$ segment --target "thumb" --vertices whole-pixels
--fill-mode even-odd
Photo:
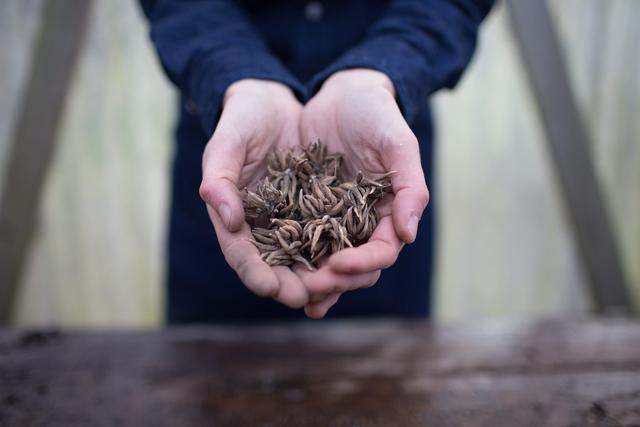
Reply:
[[[412,243],[416,238],[419,220],[429,201],[429,194],[421,164],[418,140],[413,133],[403,119],[404,129],[386,143],[384,149],[385,153],[384,157],[387,170],[392,170],[397,172],[391,177],[393,190],[395,195],[392,208],[392,217],[395,230],[400,239],[406,243]]]
[[[205,203],[215,209],[228,231],[237,232],[245,221],[244,212],[239,190],[237,186],[245,156],[244,146],[238,135],[224,133],[216,131],[207,145],[203,158],[203,177],[199,192]]]

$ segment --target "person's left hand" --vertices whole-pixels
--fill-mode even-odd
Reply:
[[[404,243],[412,243],[416,237],[419,220],[430,199],[420,160],[418,141],[403,117],[396,102],[393,84],[384,73],[367,69],[354,69],[336,73],[326,80],[321,89],[304,108],[301,116],[300,129],[302,141],[307,144],[318,139],[326,144],[330,152],[342,152],[345,156],[345,165],[353,175],[359,170],[370,176],[396,171],[392,176],[393,193],[378,203],[377,208],[380,218],[378,225],[368,242],[358,247],[343,250],[331,256],[321,270],[346,278],[342,283],[327,285],[328,281],[313,281],[314,274],[299,268],[297,272],[314,297],[305,307],[306,315],[313,318],[322,318],[343,292],[373,285],[369,282],[350,281],[349,278],[368,273],[377,279],[381,270],[390,267],[395,262]]]

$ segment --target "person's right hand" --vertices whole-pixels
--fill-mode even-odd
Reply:
[[[369,69],[350,69],[336,72],[325,81],[320,90],[304,107],[301,117],[301,136],[305,142],[319,139],[326,143],[329,151],[343,153],[344,165],[353,177],[358,170],[370,177],[394,171],[391,177],[393,192],[378,202],[376,208],[379,218],[378,225],[367,242],[357,247],[345,249],[330,256],[326,265],[327,269],[335,274],[352,275],[369,273],[373,279],[378,277],[381,269],[386,269],[395,263],[405,243],[412,243],[416,238],[419,221],[430,197],[421,164],[418,140],[405,120],[395,98],[395,88],[390,78],[382,72]],[[370,283],[353,281],[347,287],[312,283],[308,288],[313,293],[327,295],[324,300],[315,299],[304,309],[309,317],[322,318],[343,292],[373,285],[374,280]],[[306,281],[306,273],[299,270],[299,276]]]
[[[304,276],[304,281],[289,267],[271,267],[261,259],[258,249],[253,245],[250,227],[246,222],[239,189],[252,186],[267,174],[266,164],[269,153],[275,150],[286,150],[300,145],[299,124],[302,107],[288,87],[276,82],[261,80],[245,79],[232,84],[225,93],[222,113],[217,126],[205,149],[203,157],[203,178],[199,193],[205,202],[222,251],[228,264],[234,269],[243,283],[256,294],[263,297],[271,297],[292,308],[300,308],[323,296],[311,295],[307,289],[328,288],[375,281],[371,273],[351,275],[333,272],[327,268],[321,268]]]

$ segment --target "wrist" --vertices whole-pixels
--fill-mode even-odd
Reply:
[[[287,86],[281,83],[275,81],[255,79],[241,79],[231,84],[226,90],[223,99],[223,107],[232,97],[239,96],[261,96],[276,97],[272,99],[295,98],[295,96],[292,90]]]
[[[339,71],[331,75],[322,85],[322,89],[353,90],[369,90],[382,89],[388,92],[395,98],[395,89],[393,83],[389,77],[384,73],[376,70],[363,68],[356,68]]]

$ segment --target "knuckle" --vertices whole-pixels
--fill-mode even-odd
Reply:
[[[279,287],[275,283],[262,280],[256,283],[253,289],[255,294],[260,297],[265,298],[277,298],[279,291]]]
[[[341,293],[345,292],[348,288],[349,287],[345,284],[347,283],[338,283],[334,284],[330,292],[331,293]]]
[[[248,251],[246,244],[249,244],[249,248],[253,249],[254,247],[250,240],[246,237],[239,237],[241,238],[236,238],[228,242],[223,248],[223,253],[227,259],[234,259],[237,257],[245,262],[249,261],[249,253],[252,251]],[[229,262],[232,266],[231,261]]]
[[[318,277],[314,277],[307,281],[306,285],[308,290],[312,293],[314,298],[319,298],[317,299],[323,300],[326,295],[336,292],[340,292],[340,288],[341,288],[343,284],[339,283],[339,277],[328,275],[329,276]]]
[[[394,130],[388,130],[384,136],[384,140],[387,142],[388,146],[395,148],[407,146],[413,148],[418,148],[418,140],[414,133],[409,129],[404,129],[404,127],[400,131]]]
[[[291,292],[287,293],[290,295],[282,295],[286,293],[281,291],[282,292],[278,292],[278,297],[275,299],[289,308],[296,310],[302,308],[307,305],[309,301],[309,297],[306,292],[301,292],[297,291],[293,293]]]
[[[211,147],[211,149],[214,149],[221,145],[236,146],[241,146],[244,140],[239,128],[231,125],[227,122],[223,123],[220,123],[214,132],[207,145],[207,148]]]
[[[199,188],[199,194],[202,200],[210,204],[214,203],[216,201],[218,192],[217,187],[210,182],[207,182],[203,180]]]
[[[236,272],[243,283],[258,296],[265,298],[271,297],[274,298],[278,296],[279,290],[279,284],[265,279],[256,275],[254,270],[255,266],[251,261],[250,256],[241,256],[237,258],[230,252],[226,257],[229,264]]]
[[[318,320],[324,318],[327,312],[328,312],[328,308],[322,305],[317,307],[316,307],[312,310],[310,310],[310,318]]]
[[[389,268],[395,264],[399,255],[399,249],[395,248],[390,244],[386,244],[387,247],[385,248],[386,256],[382,257],[381,261],[379,266],[381,270]],[[378,276],[374,278],[376,282],[379,277],[380,271],[378,271]]]
[[[285,301],[285,305],[290,308],[295,310],[303,308],[306,304],[307,303],[306,299],[304,299],[300,297],[301,298],[296,298],[286,302]]]
[[[369,263],[360,270],[361,273],[367,273],[387,268],[393,261],[393,257],[392,248],[388,242],[382,241],[374,242],[375,246],[372,245],[372,249],[376,251],[375,256],[370,259]]]
[[[327,292],[326,285],[313,277],[307,279],[305,284],[308,290],[312,295],[312,299],[321,299],[323,295]]]
[[[387,269],[394,265],[396,261],[398,256],[397,254],[392,254],[394,255],[390,255],[381,263],[380,268],[383,269]]]
[[[402,135],[401,140],[404,144],[417,148],[420,145],[416,136],[412,131],[408,131]]]
[[[423,208],[427,206],[429,202],[430,198],[430,194],[428,188],[424,186],[417,189],[416,194],[416,199],[418,202]]]
[[[311,292],[308,299],[308,303],[313,304],[318,303],[326,299],[328,295],[328,294],[323,292],[321,293],[315,293]]]
[[[230,266],[235,270],[242,282],[246,285],[251,285],[248,283],[250,269],[249,268],[249,261],[247,257],[243,257],[236,260],[231,254],[227,254],[225,257]]]
[[[371,280],[373,281],[369,281],[362,286],[362,288],[370,288],[374,286],[376,284],[377,280]]]
[[[379,266],[381,269],[385,269],[390,267],[395,263],[397,258],[398,258],[397,254],[393,253],[390,253],[382,259]]]
[[[370,281],[367,287],[372,287],[376,284],[379,279],[381,275],[381,271],[377,271],[374,275],[372,279]]]
[[[311,319],[317,319],[317,309],[313,306],[307,306],[304,311],[306,316]]]

